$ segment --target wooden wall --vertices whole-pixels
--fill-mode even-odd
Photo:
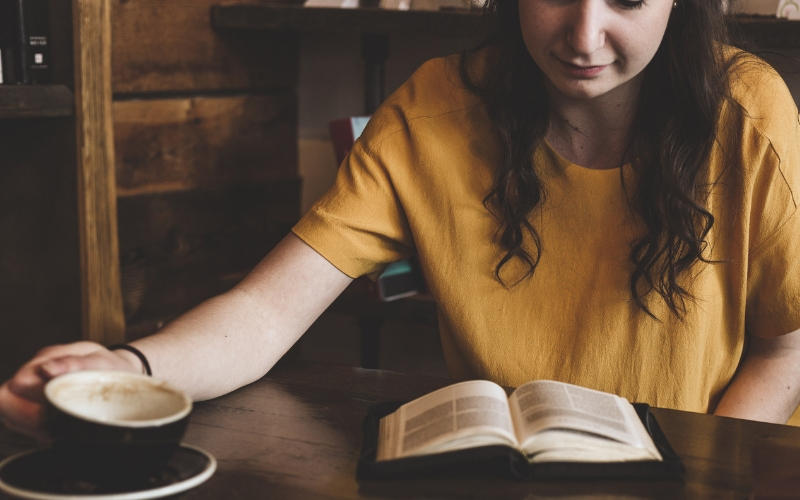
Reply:
[[[207,298],[227,289],[268,252],[288,231],[299,216],[300,184],[297,168],[297,103],[298,43],[295,35],[281,34],[218,32],[210,28],[209,7],[219,0],[113,0],[113,83],[119,234],[123,288],[129,339],[149,333],[157,326]]]

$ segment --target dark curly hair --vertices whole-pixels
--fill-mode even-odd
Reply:
[[[645,297],[654,292],[662,298],[672,313],[681,319],[686,313],[686,299],[694,298],[679,280],[698,261],[709,262],[703,252],[715,217],[704,207],[710,187],[699,185],[717,136],[717,125],[723,102],[730,100],[729,71],[740,56],[727,50],[731,36],[721,1],[679,0],[670,17],[663,40],[653,59],[644,71],[638,106],[632,127],[632,138],[628,148],[636,181],[636,186],[625,186],[630,205],[642,222],[646,233],[633,243],[630,257],[633,267],[628,286],[633,299],[644,312],[655,317],[645,303]],[[551,116],[544,75],[528,53],[522,37],[517,0],[489,0],[483,10],[490,24],[490,33],[481,44],[463,53],[460,66],[461,78],[467,87],[480,96],[494,125],[503,156],[484,204],[500,221],[499,242],[506,253],[495,267],[496,278],[508,286],[500,276],[501,268],[514,258],[520,259],[530,267],[524,278],[533,274],[540,259],[542,242],[529,216],[544,201],[545,191],[532,159],[547,130]],[[494,47],[496,54],[489,71],[478,80],[470,71],[470,57],[486,47]],[[528,237],[533,241],[533,252],[526,251],[523,244]]]

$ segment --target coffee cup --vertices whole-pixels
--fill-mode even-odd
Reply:
[[[117,483],[133,483],[147,478],[159,472],[178,448],[187,426],[193,403],[186,393],[162,381],[144,375],[114,371],[80,371],[59,376],[47,383],[44,393],[48,403],[48,421],[55,451],[61,455],[65,465],[78,477],[97,484]]]

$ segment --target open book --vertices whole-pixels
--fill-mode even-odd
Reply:
[[[564,383],[543,380],[526,383],[518,388],[508,398],[503,388],[489,381],[478,380],[454,384],[407,403],[380,421],[377,461],[426,454],[437,453],[487,445],[506,445],[517,449],[531,462],[557,461],[562,462],[609,462],[655,460],[661,461],[662,457],[631,404],[623,398],[610,394]]]

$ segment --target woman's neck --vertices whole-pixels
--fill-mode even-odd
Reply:
[[[639,82],[627,82],[631,83],[594,99],[572,99],[550,88],[552,115],[545,139],[561,156],[572,163],[591,169],[607,169],[619,167],[630,160],[627,156],[638,97]]]

